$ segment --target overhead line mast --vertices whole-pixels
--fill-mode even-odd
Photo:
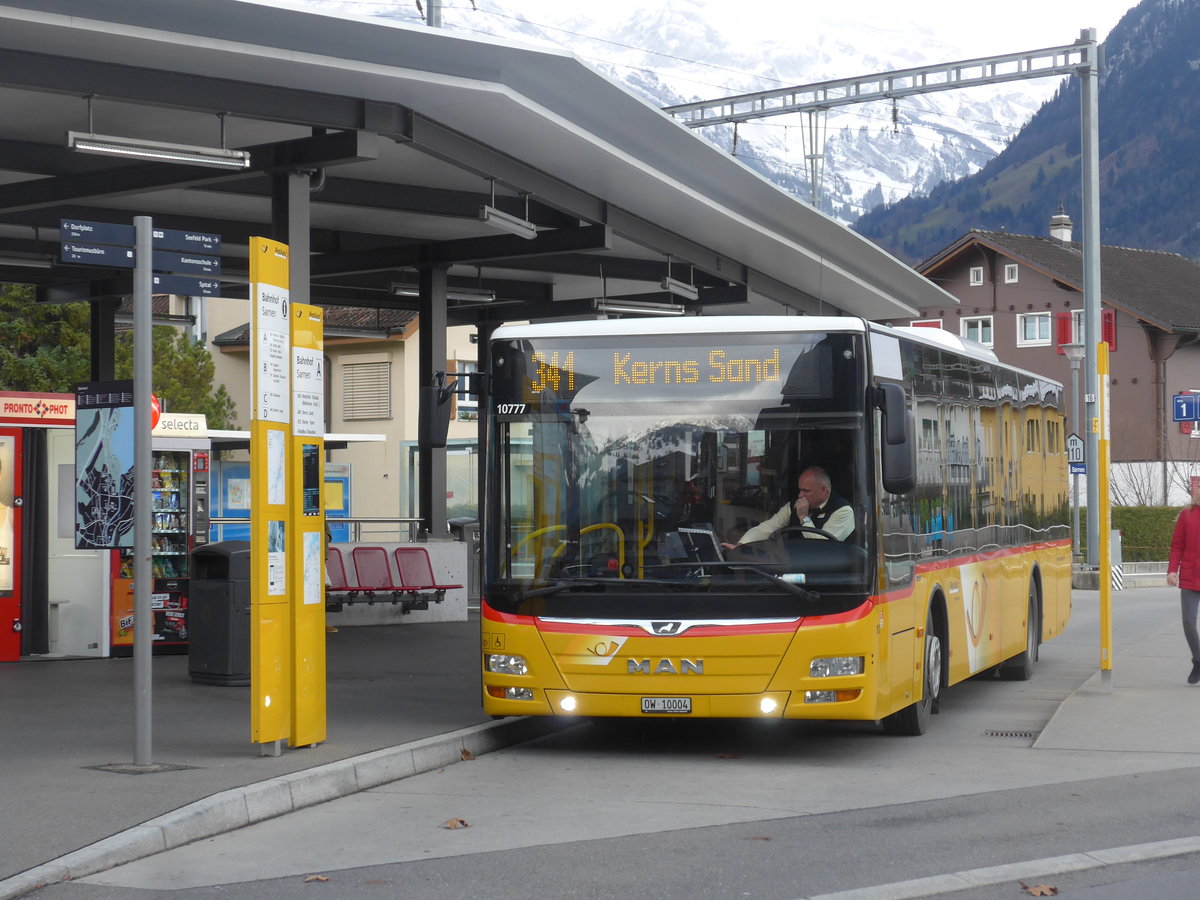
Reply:
[[[1024,52],[972,59],[750,93],[665,107],[665,111],[690,128],[742,122],[772,116],[807,112],[805,131],[805,157],[809,175],[812,206],[820,208],[826,114],[830,108],[881,100],[892,100],[911,95],[958,89],[1035,78],[1075,74],[1089,62],[1089,43],[1082,37],[1074,44]]]

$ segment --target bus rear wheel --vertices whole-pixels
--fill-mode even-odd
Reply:
[[[1025,681],[1032,679],[1034,665],[1038,659],[1041,629],[1038,611],[1038,595],[1036,582],[1032,578],[1029,587],[1025,648],[1023,652],[1001,664],[999,668],[999,675],[1002,680]]]
[[[934,627],[932,608],[927,614],[924,647],[922,697],[912,704],[884,718],[882,724],[885,734],[901,736],[915,736],[923,734],[927,729],[931,715],[937,710],[942,682],[942,642]]]

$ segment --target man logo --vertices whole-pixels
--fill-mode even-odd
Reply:
[[[678,633],[681,629],[682,623],[677,621],[671,622],[653,622],[652,627],[655,634],[670,635]]]
[[[684,658],[676,662],[669,659],[660,659],[652,668],[650,659],[637,660],[633,659],[627,659],[627,674],[703,674],[704,668],[704,660],[691,660]]]

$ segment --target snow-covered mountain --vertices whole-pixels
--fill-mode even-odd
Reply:
[[[963,52],[921,33],[920,26],[847,21],[844,9],[819,9],[799,0],[787,5],[780,21],[744,21],[713,0],[675,0],[631,6],[635,14],[614,14],[613,4],[559,2],[551,5],[510,0],[455,0],[442,3],[442,27],[465,35],[492,36],[567,50],[655,105],[664,106],[964,59]],[[900,99],[895,105],[877,102],[832,110],[824,123],[805,114],[778,116],[737,126],[706,126],[697,132],[798,197],[811,201],[812,193],[806,160],[814,141],[822,153],[821,208],[847,224],[879,204],[926,192],[940,182],[971,174],[995,157],[1058,85],[1058,79],[1038,79],[963,91],[949,91]],[[327,13],[382,17],[421,26],[424,20],[417,0],[366,3],[354,0],[285,0],[285,5],[299,5]],[[994,53],[1027,51],[1033,46],[994,47]]]

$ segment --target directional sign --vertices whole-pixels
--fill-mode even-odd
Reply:
[[[153,254],[153,270],[160,272],[202,275],[220,275],[221,265],[220,257],[187,252],[174,252],[154,249]]]
[[[1200,395],[1187,393],[1173,395],[1173,422],[1197,421],[1200,416]]]
[[[65,219],[60,219],[60,239],[64,244],[71,240],[97,244],[115,245],[132,248],[135,244],[135,231],[134,226]]]
[[[189,296],[219,296],[221,291],[222,283],[216,279],[154,273],[152,277],[152,289],[155,293],[174,294]]]
[[[155,228],[152,235],[154,249],[184,251],[194,253],[218,254],[221,247],[221,236],[210,233],[164,229]]]
[[[84,243],[73,241],[65,241],[61,244],[60,257],[62,262],[81,263],[102,266],[112,266],[130,268],[135,266],[134,250],[129,247]]]

